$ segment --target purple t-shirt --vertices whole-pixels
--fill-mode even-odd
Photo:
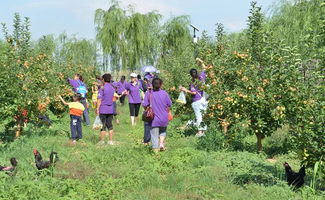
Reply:
[[[149,89],[153,88],[152,87],[152,80],[150,80],[149,82],[148,80],[147,87]]]
[[[126,89],[125,87],[127,83],[125,80],[123,83],[121,81],[117,83],[118,90],[118,94],[122,94]]]
[[[115,91],[116,93],[118,89],[118,82],[114,82],[114,81],[111,83]]]
[[[192,92],[196,92],[196,94],[194,95],[192,95],[192,101],[195,102],[201,100],[201,99],[203,96],[203,91],[199,89],[199,86],[197,86],[192,83],[190,86],[190,91]],[[201,74],[200,74],[198,79],[202,82],[204,83],[206,78],[206,74],[204,70]]]
[[[73,79],[71,79],[69,78],[68,80],[70,84],[73,88],[73,91],[76,92],[78,87],[79,87],[78,81]]]
[[[82,84],[86,87],[87,90],[87,87],[85,83],[79,80],[70,79],[70,77],[68,80],[71,86],[73,87],[73,91],[76,92],[77,92],[77,88]]]
[[[98,99],[101,99],[101,104],[99,110],[99,114],[112,114],[114,113],[113,100],[115,90],[114,90],[113,86],[109,83],[105,83],[104,87],[100,89],[98,95]]]
[[[142,88],[141,84],[138,81],[134,86],[132,83],[127,83],[125,86],[125,88],[128,92],[129,90],[128,100],[129,98],[129,103],[134,104],[140,104],[141,102],[141,96],[140,92]]]
[[[152,122],[152,127],[167,127],[169,122],[168,117],[168,108],[171,107],[172,103],[170,98],[167,92],[163,90],[159,90],[159,91],[147,91],[144,99],[143,106],[147,107],[151,104],[153,111],[155,115],[154,119]]]
[[[204,71],[203,70],[199,76],[199,80],[203,82],[205,82],[206,78],[206,72]]]
[[[149,80],[153,79],[153,76],[150,74],[146,74],[144,78],[147,78],[145,79]]]
[[[148,88],[152,88],[152,83],[154,76],[150,75],[152,74],[148,74],[144,77],[148,80],[147,82],[147,86]]]

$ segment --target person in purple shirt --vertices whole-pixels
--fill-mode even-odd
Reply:
[[[99,144],[105,144],[105,138],[108,134],[109,135],[109,139],[108,144],[112,145],[113,143],[113,126],[112,122],[114,114],[114,110],[113,101],[115,90],[111,83],[111,75],[109,74],[104,74],[103,77],[104,82],[104,86],[99,90],[98,99],[97,105],[98,105],[96,112],[99,116],[102,122],[103,126],[100,135],[100,140],[101,140]]]
[[[147,71],[144,77],[146,79],[150,81],[151,82],[154,77],[154,75],[148,72]]]
[[[149,144],[151,140],[151,136],[150,131],[151,127],[151,123],[148,122],[144,122],[144,137],[143,142],[145,146],[149,145]],[[150,80],[146,78],[144,78],[144,83],[145,83],[147,87],[147,91],[151,91],[152,89],[152,77]]]
[[[141,84],[139,83],[137,78],[137,74],[133,73],[129,76],[131,76],[131,82],[126,84],[125,87],[126,91],[128,95],[129,103],[130,114],[131,118],[131,122],[132,126],[135,126],[136,124],[136,118],[138,117],[141,105],[141,99],[143,95],[143,92]]]
[[[124,93],[123,92],[127,89],[125,89],[127,82],[125,81],[126,77],[124,76],[123,75],[118,83],[117,87],[118,87],[117,93],[121,96],[120,98],[120,102],[123,107],[125,101],[125,97],[126,97]]]
[[[142,78],[140,74],[138,75],[137,76],[138,81],[141,85],[141,88],[144,93],[146,92],[148,88],[147,87],[147,83],[144,79],[143,81]]]
[[[152,147],[155,152],[161,151],[165,149],[165,140],[167,132],[167,127],[169,122],[168,117],[168,113],[170,108],[172,104],[171,100],[167,92],[161,89],[163,82],[162,80],[158,78],[154,78],[152,82],[153,88],[153,89],[147,92],[144,99],[143,106],[147,107],[151,106],[153,110],[154,114],[154,118],[151,124],[151,131],[150,129],[151,137]]]
[[[148,146],[151,140],[151,136],[150,131],[151,127],[151,123],[147,122],[144,122],[144,135],[143,144],[146,146]],[[144,81],[147,86],[147,91],[151,91],[152,89],[152,81],[150,81],[146,78],[144,78]]]
[[[84,105],[85,109],[83,115],[83,120],[86,124],[88,127],[90,124],[89,113],[87,100],[86,97],[88,90],[86,84],[84,82],[83,77],[79,74],[75,74],[74,79],[68,79],[69,84],[73,87],[73,91],[76,93],[78,93],[78,89],[81,85],[85,87],[86,91],[84,92],[86,92],[82,98],[81,98],[80,102]]]
[[[192,95],[192,107],[194,111],[196,119],[194,125],[197,127],[198,131],[196,135],[198,137],[204,136],[207,129],[207,125],[203,125],[203,118],[202,114],[206,111],[208,104],[207,100],[204,96],[204,92],[199,88],[201,84],[205,82],[206,76],[205,72],[202,72],[199,76],[196,69],[190,69],[190,74],[192,78],[192,82],[190,85],[189,89],[182,87],[180,89],[185,92]]]

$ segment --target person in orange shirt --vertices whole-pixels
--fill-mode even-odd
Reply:
[[[63,104],[69,106],[70,112],[70,117],[71,121],[70,122],[71,136],[72,144],[76,144],[77,141],[81,139],[82,139],[82,124],[81,126],[83,112],[85,109],[85,108],[81,102],[80,104],[81,96],[78,94],[77,94],[73,96],[73,102],[67,103],[60,95],[59,97]]]

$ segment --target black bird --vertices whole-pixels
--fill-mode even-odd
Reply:
[[[302,166],[299,171],[298,173],[293,171],[290,166],[286,161],[283,165],[284,165],[288,184],[290,186],[294,186],[296,190],[304,185],[304,178],[306,174],[305,171],[305,166]]]
[[[10,160],[11,166],[0,166],[0,171],[4,171],[9,175],[14,175],[15,170],[18,164],[17,160],[15,159],[17,158],[11,158]]]
[[[41,113],[38,117],[39,121],[40,119],[41,124],[48,125],[46,126],[51,126],[52,125],[52,121],[50,119],[47,115],[41,115]]]
[[[58,155],[57,153],[52,151],[50,155],[50,160],[48,161],[43,161],[41,154],[35,149],[34,148],[35,163],[38,170],[47,169],[58,161]]]

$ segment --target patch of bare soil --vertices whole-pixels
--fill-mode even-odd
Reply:
[[[272,158],[266,160],[269,161],[267,162],[274,164],[278,161],[277,160]]]
[[[93,169],[85,164],[87,163],[82,163],[82,161],[69,161],[65,163],[59,163],[56,165],[57,171],[60,171],[55,175],[60,178],[81,179],[84,179],[89,176],[90,176],[94,173],[94,169]]]

